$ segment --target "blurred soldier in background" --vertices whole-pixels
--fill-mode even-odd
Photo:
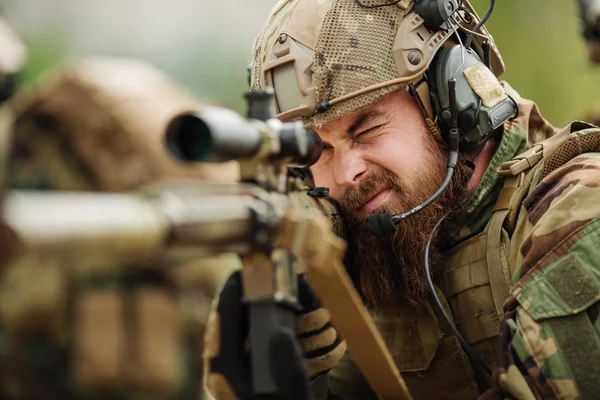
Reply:
[[[600,65],[600,0],[578,0],[579,8],[579,13],[581,30],[586,42],[589,60],[597,66]],[[585,119],[595,124],[600,126],[600,104],[596,104],[594,109]]]
[[[0,268],[0,398],[25,399],[117,398],[121,399],[202,398],[202,337],[211,301],[222,279],[239,265],[236,257],[224,256],[167,269],[162,265],[137,264],[122,268],[106,265],[102,268],[61,264],[31,256]],[[235,181],[239,172],[236,163],[217,166],[184,166],[172,161],[164,150],[163,139],[166,122],[177,113],[197,109],[198,103],[163,74],[147,64],[134,60],[93,58],[74,62],[54,72],[28,92],[19,94],[12,103],[13,115],[9,139],[6,180],[11,188],[60,191],[127,191],[168,178],[181,178],[227,182]]]
[[[582,33],[586,41],[589,59],[593,62],[600,63],[600,1],[596,0],[578,0],[580,16],[580,24]]]
[[[5,160],[5,155],[8,137],[7,130],[10,123],[10,107],[7,106],[7,102],[13,95],[16,89],[19,75],[24,65],[27,56],[27,52],[26,48],[17,34],[7,23],[4,19],[0,18],[0,160]],[[0,187],[4,188],[5,176],[4,169],[5,163],[2,161],[0,169]]]

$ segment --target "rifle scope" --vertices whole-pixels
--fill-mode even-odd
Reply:
[[[233,111],[221,108],[206,108],[196,112],[179,114],[171,120],[166,129],[166,144],[171,154],[181,161],[190,162],[224,162],[236,159],[246,159],[256,157],[264,157],[264,161],[275,161],[290,158],[292,166],[299,167],[307,167],[318,161],[322,151],[323,145],[318,135],[311,129],[305,129],[300,121],[283,123],[273,118],[264,122],[256,120],[246,120]],[[270,146],[266,143],[274,139],[278,141],[280,145]],[[269,149],[266,153],[265,147]]]

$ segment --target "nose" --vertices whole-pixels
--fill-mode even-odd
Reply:
[[[368,169],[368,162],[365,160],[360,151],[353,149],[339,149],[334,156],[334,160],[333,171],[335,179],[337,185],[348,188],[358,186],[362,178],[365,176]]]

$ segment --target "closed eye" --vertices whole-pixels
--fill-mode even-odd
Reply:
[[[367,129],[363,131],[362,131],[356,135],[356,138],[366,135],[373,132],[377,131],[382,125],[378,125],[371,128]]]

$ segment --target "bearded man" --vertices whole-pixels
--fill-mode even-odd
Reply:
[[[468,1],[291,0],[278,3],[256,40],[251,80],[253,90],[273,86],[280,120],[301,120],[317,132],[325,145],[322,157],[310,170],[310,177],[316,187],[328,187],[346,220],[348,248],[345,264],[414,399],[533,398],[594,398],[600,394],[599,361],[600,264],[597,251],[600,209],[596,200],[600,178],[600,130],[579,122],[557,131],[543,118],[534,103],[519,96],[507,83],[496,80],[505,68],[495,44]],[[307,364],[311,394],[296,390],[281,391],[290,398],[375,399],[376,395],[352,360],[352,347],[342,356],[344,345],[311,296],[299,296],[305,310],[297,318],[297,336]],[[207,339],[239,358],[229,358],[213,350],[206,356],[211,372],[206,382],[217,399],[248,397],[240,353],[248,350],[221,332],[243,327],[232,322],[242,314],[229,313],[231,304],[240,304],[239,276],[233,276],[224,287],[217,308],[222,326],[213,323]],[[428,286],[426,267],[431,269],[434,285]],[[283,376],[283,383],[295,382]]]

